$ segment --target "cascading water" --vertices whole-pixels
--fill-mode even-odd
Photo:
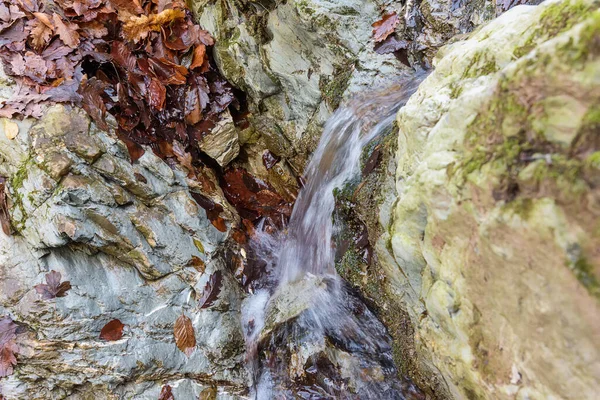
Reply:
[[[409,382],[399,379],[391,354],[391,341],[384,326],[351,289],[336,274],[334,263],[333,229],[334,191],[358,173],[361,154],[365,145],[392,126],[397,111],[417,88],[423,77],[414,77],[398,83],[384,91],[363,95],[338,110],[327,122],[319,145],[305,171],[306,184],[299,195],[286,231],[270,235],[258,229],[251,245],[257,256],[267,263],[267,274],[257,286],[258,290],[244,302],[242,312],[248,350],[247,357],[254,380],[251,396],[257,400],[297,398],[314,399],[395,399],[418,398],[418,392]]]

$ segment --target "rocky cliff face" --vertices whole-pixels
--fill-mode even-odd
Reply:
[[[572,399],[595,398],[600,384],[599,312],[600,236],[599,138],[600,76],[600,3],[592,1],[552,1],[537,7],[517,7],[477,31],[467,39],[444,47],[434,61],[435,69],[398,115],[399,136],[394,175],[393,206],[380,219],[386,230],[378,243],[379,260],[386,275],[387,296],[400,300],[415,331],[411,356],[419,360],[419,370],[437,371],[444,378],[439,390],[454,398],[537,399],[559,398]]]

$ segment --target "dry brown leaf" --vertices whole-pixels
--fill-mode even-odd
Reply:
[[[148,16],[144,15],[137,17],[132,17],[124,24],[123,29],[124,38],[130,41],[137,43],[141,40],[146,38],[151,31],[159,32],[161,27],[177,19],[181,19],[185,17],[185,12],[182,10],[167,9],[159,13]]]
[[[174,327],[174,335],[176,344],[179,349],[185,354],[189,357],[193,352],[195,350],[196,342],[194,329],[191,320],[183,314],[176,320]]]
[[[80,42],[80,36],[77,30],[79,28],[77,24],[72,23],[68,22],[66,24],[58,14],[54,13],[53,16],[53,20],[55,27],[56,31],[63,42],[66,45],[72,48],[76,48]]]
[[[35,49],[40,49],[44,47],[49,41],[52,36],[53,32],[53,28],[38,18],[34,20],[29,21],[28,26],[30,26],[31,30],[29,35],[31,39],[31,43]],[[35,14],[41,14],[40,12]]]
[[[12,140],[18,135],[19,131],[19,126],[15,122],[8,119],[3,119],[4,131],[4,132],[6,136],[9,140]]]

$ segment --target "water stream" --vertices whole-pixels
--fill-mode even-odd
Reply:
[[[306,399],[393,399],[418,398],[417,390],[408,382],[400,379],[391,356],[391,340],[384,326],[335,271],[333,238],[334,228],[332,215],[335,205],[334,191],[359,173],[361,154],[366,144],[391,128],[397,111],[417,88],[423,77],[414,77],[403,80],[384,90],[361,95],[336,111],[326,124],[320,142],[305,171],[306,184],[299,194],[287,230],[275,234],[262,232],[260,226],[251,244],[258,257],[267,262],[267,274],[257,286],[258,290],[244,302],[242,312],[248,351],[247,358],[254,380],[251,396],[256,400],[297,398]]]

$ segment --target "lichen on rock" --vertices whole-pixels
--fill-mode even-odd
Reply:
[[[377,245],[379,259],[388,275],[387,292],[408,291],[402,300],[414,327],[414,345],[422,367],[435,366],[447,385],[450,397],[460,398],[593,398],[598,386],[599,357],[597,316],[600,309],[598,293],[600,236],[598,229],[600,193],[595,177],[598,173],[593,160],[598,150],[596,115],[600,101],[600,48],[598,44],[598,1],[549,1],[537,7],[518,6],[462,40],[443,47],[434,61],[435,69],[398,115],[399,138],[395,187],[397,199],[390,222],[382,218],[386,232]]]

